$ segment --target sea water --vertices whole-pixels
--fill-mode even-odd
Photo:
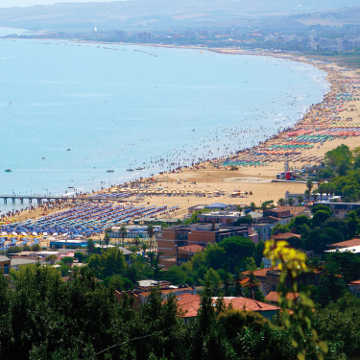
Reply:
[[[0,157],[0,194],[62,194],[74,191],[86,191],[119,183],[204,159],[227,155],[244,148],[252,146],[298,121],[309,106],[320,101],[329,88],[325,72],[307,64],[269,57],[226,55],[199,49],[187,49],[124,45],[80,43],[65,41],[13,40],[0,40]],[[12,209],[10,203],[4,210]]]

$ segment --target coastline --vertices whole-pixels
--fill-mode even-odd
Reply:
[[[321,102],[312,106],[299,121],[290,128],[276,134],[257,146],[240,151],[234,156],[213,159],[197,164],[192,167],[184,167],[171,172],[159,174],[132,182],[135,188],[142,187],[146,184],[146,191],[139,202],[138,196],[129,199],[129,203],[147,204],[156,205],[180,206],[180,210],[177,215],[181,216],[187,207],[201,203],[222,202],[240,204],[254,202],[259,205],[262,201],[273,200],[277,201],[280,197],[284,197],[285,191],[296,192],[301,192],[305,191],[305,185],[300,183],[272,183],[271,180],[275,178],[277,172],[283,171],[284,161],[289,160],[291,167],[298,168],[307,164],[314,165],[320,162],[326,151],[342,143],[346,143],[351,147],[356,146],[356,137],[360,135],[341,137],[335,136],[312,146],[304,147],[295,151],[271,152],[268,148],[275,148],[288,139],[290,134],[308,128],[310,135],[313,131],[321,133],[327,129],[346,128],[350,129],[360,127],[360,120],[359,116],[360,102],[358,98],[348,105],[352,107],[352,115],[356,115],[355,121],[347,121],[344,126],[345,119],[350,117],[346,109],[331,124],[321,116],[331,114],[334,109],[329,108],[331,101],[343,91],[345,80],[360,78],[358,73],[341,67],[335,64],[312,59],[302,55],[264,51],[253,51],[234,49],[195,47],[174,46],[158,44],[130,44],[144,46],[205,50],[223,54],[236,55],[264,56],[283,59],[310,64],[327,73],[327,80],[330,85],[330,89]],[[41,211],[38,207],[32,211],[28,211],[25,218],[34,218],[60,209]],[[208,194],[204,196],[187,196],[180,194],[190,187],[197,189],[199,193]],[[238,170],[233,171],[221,164],[226,160],[239,163]],[[99,191],[95,193],[102,193],[116,190],[119,191],[129,184],[122,184],[109,189]],[[155,188],[165,189],[166,195],[146,195],[146,193],[154,193]],[[228,196],[237,191],[244,195],[235,198]],[[313,116],[318,111],[318,121],[314,121]],[[254,154],[260,150],[265,154],[261,156]],[[89,42],[99,44],[111,44],[113,43]],[[224,196],[215,194],[225,192]],[[12,221],[20,219],[16,216]],[[179,195],[168,196],[172,193]],[[249,165],[251,161],[256,165]],[[360,96],[358,91],[356,95]]]

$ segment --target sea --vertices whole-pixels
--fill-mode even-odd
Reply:
[[[186,165],[205,159],[229,155],[239,150],[255,145],[278,132],[295,124],[312,104],[320,102],[329,88],[326,73],[308,64],[270,57],[220,54],[202,49],[175,48],[49,40],[0,39],[0,121],[1,125],[0,156],[0,194],[70,194],[76,192],[94,190]],[[10,211],[15,207],[9,202],[7,206],[0,204],[0,211]]]

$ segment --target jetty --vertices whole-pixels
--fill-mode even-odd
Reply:
[[[3,200],[4,204],[8,204],[8,201],[11,201],[14,205],[18,199],[22,205],[26,201],[32,205],[33,201],[40,205],[44,202],[55,202],[70,201],[74,202],[78,201],[95,202],[100,202],[116,201],[118,202],[122,200],[104,196],[95,195],[97,196],[69,196],[43,195],[33,195],[11,194],[0,194],[0,200]]]

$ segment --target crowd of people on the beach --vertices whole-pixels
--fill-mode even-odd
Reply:
[[[358,110],[352,102],[360,100],[360,76],[348,76],[337,71],[330,71],[329,76],[332,86],[330,90],[321,103],[312,106],[300,122],[294,127],[286,129],[278,134],[254,147],[241,151],[234,156],[228,157],[225,161],[225,165],[252,166],[262,166],[272,162],[281,162],[286,161],[306,163],[310,164],[322,160],[322,156],[307,150],[319,148],[326,142],[339,138],[345,139],[349,137],[360,136],[360,120],[356,119],[351,116],[344,118],[341,115],[344,111],[353,112]],[[222,159],[215,163],[224,163]]]

